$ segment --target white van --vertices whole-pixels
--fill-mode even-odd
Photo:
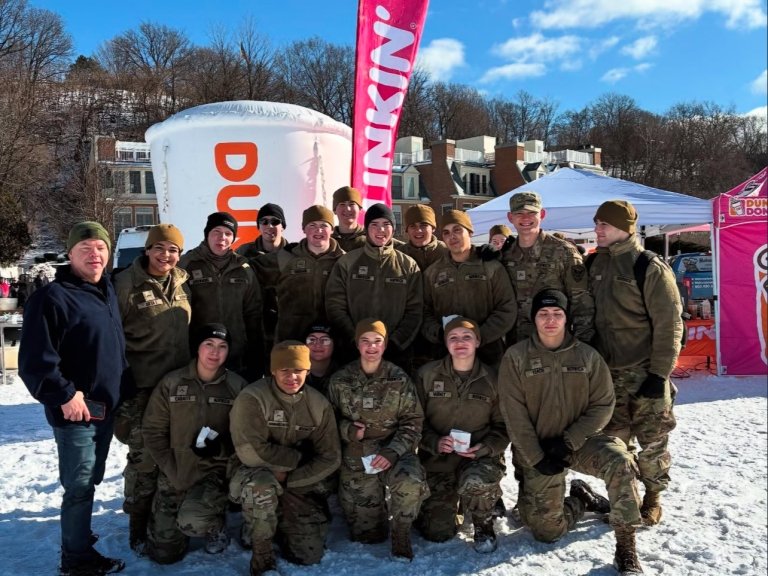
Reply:
[[[126,228],[122,229],[119,234],[115,245],[113,261],[113,270],[123,269],[131,265],[131,264],[136,257],[143,254],[145,245],[149,231],[152,226],[145,225],[136,227]]]

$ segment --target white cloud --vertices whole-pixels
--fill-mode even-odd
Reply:
[[[547,38],[538,32],[529,36],[512,38],[501,44],[494,45],[491,50],[493,54],[518,62],[526,61],[543,62],[569,57],[579,52],[581,45],[580,37],[570,35],[557,38]]]
[[[761,0],[570,0],[548,0],[545,4],[545,10],[538,10],[531,13],[530,18],[534,26],[545,29],[561,29],[579,27],[595,28],[620,19],[638,20],[642,26],[663,25],[671,25],[682,21],[696,19],[708,12],[719,14],[725,18],[726,26],[730,28],[757,28],[766,27],[767,16]]]
[[[751,91],[756,94],[768,94],[768,69],[765,69],[751,84]]]
[[[594,60],[600,55],[605,52],[609,50],[618,44],[621,38],[613,36],[600,41],[593,41],[590,45],[588,50],[590,58]]]
[[[623,47],[621,50],[622,53],[630,56],[636,60],[640,60],[644,58],[649,54],[654,51],[657,45],[657,37],[652,35],[640,38],[628,45]]]
[[[480,80],[481,83],[487,83],[502,79],[506,80],[536,77],[544,75],[546,71],[545,65],[541,63],[525,63],[519,62],[492,68],[487,70]]]
[[[456,68],[465,66],[464,51],[464,45],[457,40],[449,38],[434,39],[428,46],[420,48],[417,57],[418,65],[426,70],[432,80],[437,81],[449,81]]]
[[[643,73],[652,67],[652,65],[648,63],[641,63],[635,66],[627,68],[628,67],[614,68],[609,70],[601,77],[601,81],[613,84],[623,79],[632,73]]]
[[[744,116],[753,116],[760,117],[768,121],[768,106],[762,106],[754,109],[744,114]]]

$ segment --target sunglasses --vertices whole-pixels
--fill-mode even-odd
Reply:
[[[264,218],[259,220],[259,223],[262,225],[277,226],[281,224],[281,220],[274,218]]]

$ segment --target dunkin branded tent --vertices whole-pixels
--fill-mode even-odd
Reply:
[[[718,373],[732,375],[768,375],[768,198],[768,166],[747,181],[714,199],[713,203],[715,248],[717,269],[716,278],[718,299],[716,303],[717,353]]]

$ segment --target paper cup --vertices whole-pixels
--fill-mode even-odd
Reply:
[[[452,429],[450,432],[450,436],[452,437],[454,445],[454,452],[466,452],[470,448],[471,438],[471,433],[456,429]]]

